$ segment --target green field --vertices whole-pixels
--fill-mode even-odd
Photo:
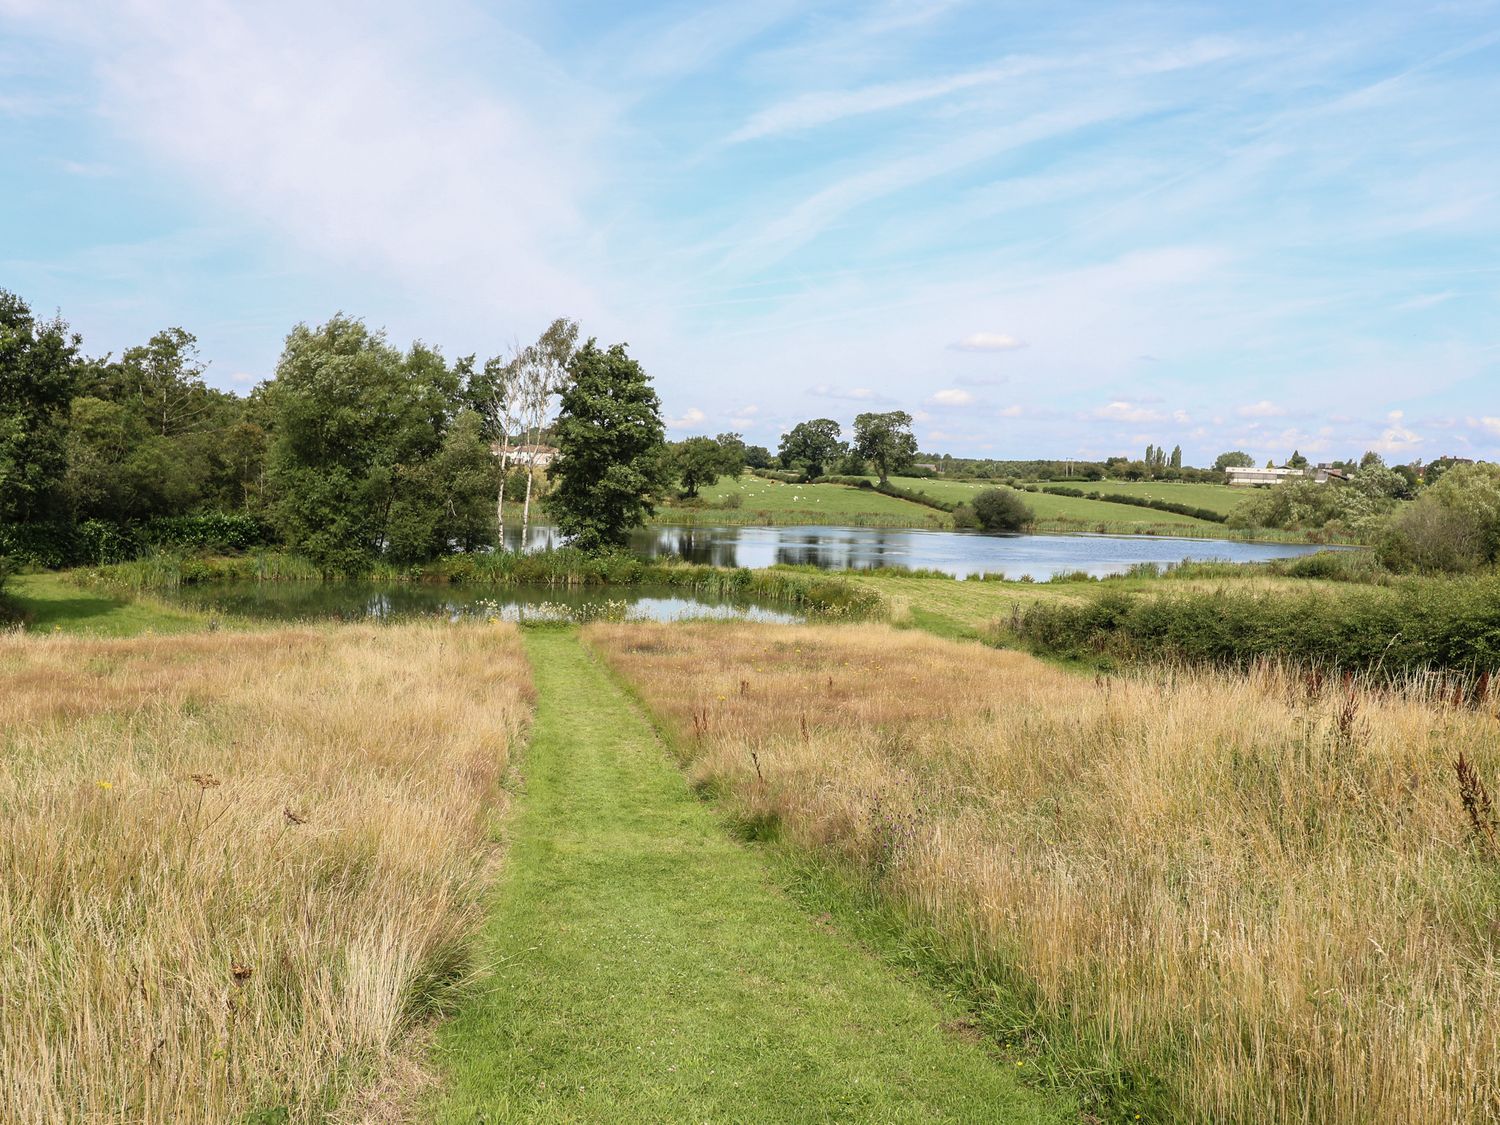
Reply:
[[[1253,494],[1253,490],[1220,484],[1193,482],[1133,481],[1111,480],[1091,482],[1062,481],[1044,482],[1043,487],[1050,485],[1077,488],[1085,492],[1097,491],[1106,494],[1120,494],[1167,501],[1206,509],[1227,515],[1248,496]]]
[[[803,524],[936,528],[953,526],[947,513],[868,490],[836,484],[790,484],[746,474],[739,478],[727,478],[701,490],[700,505],[675,504],[660,508],[655,521],[663,523],[699,522],[704,523],[788,525]],[[739,497],[738,508],[725,503],[732,497]]]

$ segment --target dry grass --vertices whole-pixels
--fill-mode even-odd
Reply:
[[[420,626],[113,640],[0,637],[0,883],[0,1119],[11,1121],[323,1120],[358,1086],[374,1083],[467,969],[506,754],[526,718],[531,691],[524,658],[511,630]]]
[[[948,950],[1028,1007],[1044,1047],[1098,1091],[1124,1075],[1152,1077],[1161,1092],[1134,1096],[1155,1115],[1189,1120],[1442,1123],[1487,1120],[1500,1112],[1500,871],[1466,814],[1454,768],[1460,753],[1479,779],[1500,777],[1494,698],[1478,710],[1265,671],[1252,677],[1167,671],[1089,680],[1015,654],[871,626],[824,628],[593,626],[587,634],[675,730],[695,778],[727,794],[741,815],[855,869],[900,908],[944,934]]]

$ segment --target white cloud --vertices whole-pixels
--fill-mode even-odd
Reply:
[[[768,107],[753,115],[726,140],[729,144],[805,130],[851,117],[902,107],[995,83],[1039,69],[1045,65],[1035,60],[1015,59],[997,66],[951,75],[943,78],[879,84],[854,89],[809,92]]]
[[[951,350],[975,352],[999,352],[1019,349],[1026,346],[1025,342],[1011,335],[997,333],[977,332],[949,345]]]
[[[690,407],[679,417],[666,419],[666,425],[669,430],[683,430],[701,426],[706,419],[706,415],[700,408]]]
[[[974,395],[967,391],[955,388],[944,388],[931,395],[927,401],[929,405],[940,407],[960,407],[972,405],[976,400]]]
[[[1236,415],[1242,418],[1269,418],[1285,416],[1287,412],[1285,408],[1268,400],[1262,400],[1256,403],[1240,406],[1235,409]]]
[[[826,384],[820,384],[808,390],[809,394],[817,397],[860,402],[885,402],[890,400],[868,387],[843,388]]]
[[[1402,454],[1416,451],[1423,443],[1423,438],[1405,424],[1403,410],[1390,411],[1387,417],[1387,425],[1378,440],[1372,443],[1372,448],[1383,454]]]
[[[1486,416],[1478,419],[1478,425],[1492,435],[1500,437],[1500,417],[1494,417]]]
[[[1159,422],[1167,420],[1167,416],[1160,412],[1130,401],[1116,400],[1096,409],[1093,413],[1093,417],[1117,422],[1132,423]]]
[[[998,413],[1000,417],[1014,418],[1022,416],[1025,412],[1023,407],[1018,404],[1013,404],[1000,410]]]

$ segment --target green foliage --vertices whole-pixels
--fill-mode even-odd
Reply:
[[[671,446],[672,469],[681,483],[685,496],[696,497],[701,487],[715,484],[721,476],[738,474],[743,465],[743,443],[738,441],[738,435],[728,434],[717,439],[699,436],[688,438]]]
[[[1435,670],[1469,673],[1500,670],[1500,578],[1409,580],[1385,589],[1356,586],[1302,593],[1186,592],[1161,595],[1111,591],[1084,602],[1036,602],[1015,614],[1013,629],[1036,649],[1050,655],[1128,660],[1146,659],[1242,666],[1263,658],[1358,670],[1395,678]]]
[[[1500,561],[1500,466],[1489,464],[1462,464],[1448,470],[1413,503],[1395,515],[1386,526],[1378,547],[1379,558],[1391,569],[1398,572],[1443,573],[1468,573]]]
[[[824,475],[828,466],[844,454],[847,446],[840,440],[841,428],[833,419],[823,418],[800,422],[782,437],[779,448],[779,460],[784,469],[797,471],[800,480],[811,481]]]
[[[77,367],[79,340],[62,320],[40,321],[34,318],[28,305],[13,293],[0,289],[0,520],[23,522],[43,518],[55,512],[66,467],[66,422]]]
[[[1254,458],[1244,451],[1235,450],[1222,453],[1216,458],[1213,468],[1217,471],[1222,472],[1230,468],[1247,468],[1254,467],[1255,463]]]
[[[1007,489],[988,489],[977,494],[967,507],[970,511],[963,514],[967,517],[972,512],[973,525],[987,532],[1017,532],[1035,522],[1035,514],[1015,490]]]
[[[1258,489],[1230,514],[1228,525],[1239,528],[1269,528],[1285,530],[1312,530],[1363,540],[1377,536],[1407,488],[1405,478],[1385,467],[1377,458],[1357,471],[1347,482],[1335,481],[1320,484],[1309,478],[1288,480],[1269,489]]]
[[[289,335],[273,381],[264,391],[273,437],[266,462],[272,519],[286,543],[328,569],[349,574],[374,561],[389,543],[404,554],[421,544],[445,546],[435,511],[450,487],[427,465],[444,445],[444,433],[459,402],[459,380],[438,353],[418,343],[404,356],[361,322],[340,314],[315,330],[299,324]]]
[[[659,399],[643,369],[619,343],[604,350],[592,339],[573,355],[569,367],[570,381],[563,393],[555,434],[559,454],[548,473],[558,484],[547,502],[561,532],[578,546],[591,552],[624,544],[630,530],[655,511],[653,501],[667,486],[669,471]]]
[[[854,454],[873,465],[882,484],[888,483],[889,474],[905,469],[914,460],[917,450],[917,442],[911,431],[912,416],[903,410],[880,413],[860,413],[854,421],[855,436],[852,448]]]

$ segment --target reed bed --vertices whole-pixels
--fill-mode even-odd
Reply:
[[[586,635],[662,719],[696,783],[722,796],[740,821],[835,864],[933,941],[937,961],[962,978],[993,1027],[1024,1038],[1107,1118],[1237,1122],[1432,1123],[1492,1120],[1500,1111],[1500,859],[1494,798],[1500,755],[1494,691],[1456,695],[1422,682],[1407,690],[1261,665],[1246,673],[1154,668],[1111,677],[1081,677],[1028,657],[876,626],[810,627],[597,625]]]
[[[407,1091],[420,1084],[412,1054],[423,1024],[467,974],[508,752],[528,716],[531,687],[515,632],[509,627],[417,625],[109,640],[0,637],[0,1076],[0,1121],[305,1121],[386,1115],[380,1077],[399,1074]]]

